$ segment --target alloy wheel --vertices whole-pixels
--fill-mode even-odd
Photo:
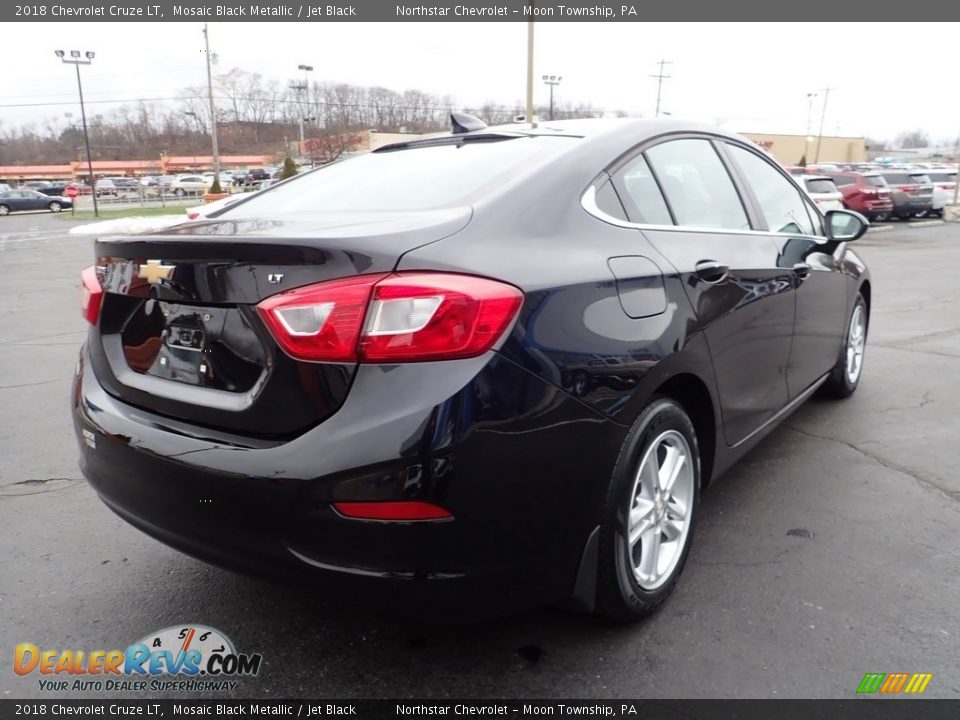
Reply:
[[[861,304],[857,304],[852,315],[847,337],[845,370],[848,382],[852,385],[857,382],[862,369],[866,335],[866,318],[865,307]]]
[[[628,518],[627,549],[636,582],[645,590],[654,590],[664,584],[672,575],[682,555],[691,525],[695,477],[692,453],[685,437],[676,430],[668,430],[657,437],[649,446],[639,466],[630,496]]]

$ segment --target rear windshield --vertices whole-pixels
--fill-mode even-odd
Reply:
[[[429,209],[469,203],[487,188],[499,187],[513,174],[549,160],[569,148],[576,138],[538,136],[442,144],[368,153],[328,165],[289,182],[270,189],[227,212],[231,216],[267,216],[328,211]]]
[[[883,176],[877,175],[865,175],[864,180],[865,184],[875,187],[888,187],[887,183]]]
[[[931,184],[931,178],[925,174],[910,174],[911,182],[918,184]]]
[[[935,171],[927,174],[934,182],[955,182],[957,174],[956,172]]]
[[[916,184],[916,181],[907,173],[900,173],[884,172],[883,176],[889,184]]]
[[[835,193],[839,191],[833,181],[828,179],[806,179],[806,184],[807,190],[812,193]]]

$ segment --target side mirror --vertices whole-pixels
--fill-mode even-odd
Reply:
[[[857,239],[864,235],[869,226],[869,221],[859,213],[847,210],[831,210],[826,213],[825,220],[825,229],[828,239],[838,242],[849,242]]]

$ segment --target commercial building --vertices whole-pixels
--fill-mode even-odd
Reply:
[[[866,139],[862,137],[825,136],[821,138],[799,135],[741,132],[746,137],[752,140],[762,147],[783,165],[798,165],[803,157],[807,164],[834,162],[863,162],[867,160],[866,151]],[[819,142],[819,156],[817,151]]]

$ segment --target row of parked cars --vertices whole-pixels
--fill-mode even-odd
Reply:
[[[0,182],[0,193],[12,190],[31,190],[50,197],[61,197],[66,195],[68,186],[74,186],[80,195],[88,195],[94,190],[98,197],[115,197],[126,194],[148,195],[169,194],[178,196],[199,195],[209,191],[215,176],[214,172],[171,175],[132,177],[104,177],[97,179],[93,188],[82,180],[31,180],[23,182],[15,189]],[[276,166],[254,169],[220,173],[220,185],[225,190],[233,186],[242,187],[258,187],[263,183],[280,177],[281,169]]]
[[[841,166],[831,164],[787,168],[823,210],[845,208],[859,212],[875,223],[894,218],[905,219],[942,216],[944,207],[953,200],[957,179],[957,166],[878,166],[863,164]]]

